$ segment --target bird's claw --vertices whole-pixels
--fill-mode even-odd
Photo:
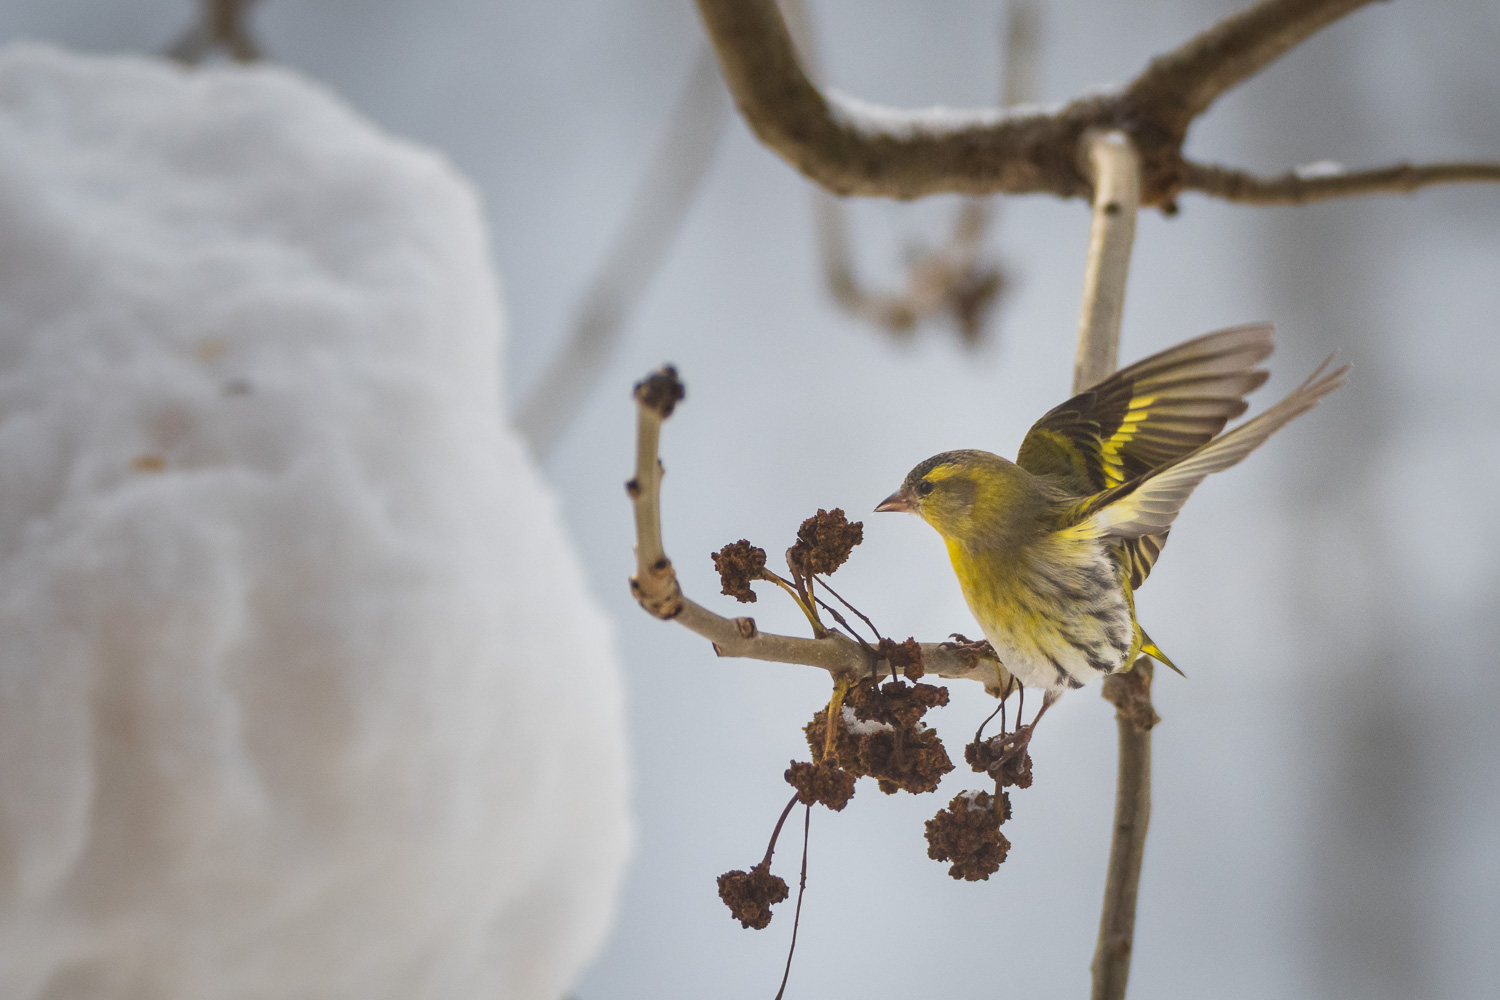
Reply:
[[[953,649],[962,654],[979,658],[999,660],[998,656],[991,643],[987,640],[971,640],[959,633],[951,633],[949,638],[953,641],[942,643],[944,647]]]

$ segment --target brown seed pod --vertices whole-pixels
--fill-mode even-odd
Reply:
[[[735,870],[720,875],[717,881],[720,897],[730,909],[732,916],[748,929],[764,929],[772,918],[771,906],[788,898],[789,890],[784,880],[769,873],[769,865],[763,862],[747,872]]]
[[[963,792],[953,798],[948,806],[926,822],[926,837],[929,845],[928,856],[934,860],[951,862],[949,873],[952,878],[971,881],[986,880],[1005,861],[1010,845],[1000,830],[1002,813],[997,810],[994,797],[987,792]],[[1009,804],[1002,802],[1002,810]]]
[[[815,574],[832,574],[847,560],[853,548],[862,541],[862,522],[848,522],[842,509],[836,508],[831,511],[819,509],[816,515],[805,520],[798,529],[797,540],[787,552],[788,563],[804,576]]]
[[[798,800],[804,804],[820,803],[835,811],[841,811],[854,795],[856,776],[841,768],[833,761],[825,760],[818,763],[797,762],[793,761],[785,773],[785,780],[798,791]]]
[[[722,594],[734,597],[742,603],[754,603],[758,597],[750,587],[751,582],[761,578],[766,564],[766,554],[764,550],[750,544],[745,538],[724,547],[710,556],[721,578]]]

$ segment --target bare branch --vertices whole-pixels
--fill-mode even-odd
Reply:
[[[1471,162],[1415,165],[1405,163],[1382,168],[1348,172],[1330,167],[1325,170],[1315,164],[1275,176],[1263,177],[1230,168],[1184,162],[1181,187],[1233,201],[1263,205],[1300,204],[1348,196],[1385,193],[1411,193],[1428,186],[1459,183],[1500,183],[1500,163]]]
[[[1130,259],[1140,198],[1140,156],[1128,137],[1118,132],[1088,134],[1084,146],[1095,193],[1081,310],[1078,345],[1075,357],[1074,392],[1080,392],[1104,379],[1118,368],[1118,345]]]
[[[253,62],[262,58],[261,50],[253,38],[246,24],[247,11],[258,0],[199,0],[199,18],[164,54],[169,58],[191,65],[199,63],[217,49],[221,49],[231,58],[240,62]]]
[[[660,427],[683,393],[674,369],[665,367],[636,385],[635,393],[638,409],[636,472],[626,489],[633,501],[636,529],[636,572],[630,588],[644,609],[655,617],[676,622],[711,641],[718,655],[807,665],[824,669],[836,678],[855,678],[891,672],[890,663],[876,658],[867,648],[840,633],[831,632],[820,638],[805,638],[761,632],[750,617],[727,619],[686,598],[663,547],[660,523],[660,489],[662,470],[658,455]],[[978,657],[952,644],[922,643],[921,647],[925,671],[947,679],[975,679],[995,694],[1008,690],[1012,678],[997,661]]]
[[[1116,706],[1119,752],[1114,823],[1098,941],[1092,965],[1092,1000],[1124,1000],[1132,956],[1138,890],[1151,811],[1151,729],[1159,720],[1151,703],[1152,662],[1143,656],[1130,671],[1106,677],[1103,696]]]
[[[1230,16],[1171,52],[1155,58],[1127,89],[1127,95],[1139,103],[1153,106],[1164,123],[1181,137],[1191,123],[1219,97],[1321,29],[1373,0],[1265,0]]]
[[[730,107],[712,52],[706,45],[693,65],[656,152],[635,193],[629,213],[605,259],[585,293],[569,338],[537,381],[518,410],[517,425],[540,455],[550,452],[594,386],[625,323],[665,257],[706,174],[729,118]]]
[[[1151,664],[1143,657],[1129,671],[1105,677],[1103,696],[1117,706],[1119,754],[1115,817],[1097,947],[1093,965],[1093,1000],[1123,1000],[1130,967],[1139,879],[1150,815],[1151,762],[1150,727],[1157,720],[1150,699]],[[1140,159],[1131,139],[1119,133],[1093,133],[1085,137],[1085,153],[1095,192],[1075,366],[1074,389],[1075,393],[1101,381],[1117,368],[1119,335],[1139,198]]]
[[[818,90],[802,68],[774,0],[696,0],[727,82],[744,117],[762,141],[818,184],[837,194],[913,198],[933,194],[1048,193],[1064,197],[1091,197],[1090,183],[1078,160],[1081,138],[1092,131],[1119,131],[1129,136],[1141,156],[1142,204],[1170,209],[1185,180],[1182,148],[1190,123],[1224,93],[1306,38],[1370,0],[1266,0],[1215,25],[1172,52],[1154,59],[1132,83],[1118,91],[1083,96],[1055,110],[1030,109],[914,112],[880,108]],[[1252,190],[1253,186],[1212,185],[1200,179],[1209,168],[1195,168],[1203,192],[1228,197],[1228,190]],[[1428,183],[1493,179],[1469,175],[1434,173]]]

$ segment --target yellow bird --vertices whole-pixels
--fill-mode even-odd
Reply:
[[[1002,663],[1023,686],[1046,690],[1043,711],[1063,692],[1103,675],[1128,670],[1142,652],[1177,670],[1136,621],[1133,595],[1146,578],[1184,501],[1207,475],[1233,465],[1344,381],[1348,365],[1325,374],[1329,361],[1280,403],[1223,435],[1224,424],[1248,409],[1243,397],[1266,381],[1267,373],[1256,366],[1273,352],[1272,326],[1263,324],[1232,328],[1198,337],[1127,367],[1047,413],[1028,431],[1014,463],[986,451],[964,450],[940,453],[914,467],[899,489],[875,509],[917,513],[943,537],[968,606]]]

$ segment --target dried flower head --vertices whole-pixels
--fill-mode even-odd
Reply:
[[[733,917],[739,920],[745,928],[764,929],[772,918],[771,906],[788,898],[789,890],[784,880],[769,873],[769,865],[763,862],[747,872],[735,870],[720,875],[717,881],[720,897],[730,909]]]
[[[821,574],[832,574],[847,560],[853,548],[862,541],[862,522],[848,522],[841,508],[830,511],[819,509],[816,515],[805,520],[798,529],[797,540],[787,553],[788,562],[798,572],[804,575]]]
[[[877,655],[889,663],[893,672],[899,671],[909,680],[915,681],[924,676],[925,670],[920,645],[912,636],[900,644],[886,638],[880,638]]]
[[[712,556],[713,563],[720,574],[723,594],[734,597],[742,603],[754,603],[758,597],[750,587],[751,582],[761,578],[766,564],[766,554],[764,550],[750,544],[745,538],[724,547]]]
[[[793,762],[785,773],[785,780],[798,791],[798,800],[804,804],[820,803],[835,811],[841,811],[854,795],[856,776],[840,767],[833,760],[825,760],[817,763]]]
[[[846,700],[859,720],[886,723],[903,728],[912,728],[931,708],[947,706],[950,694],[946,687],[921,683],[909,685],[895,679],[877,688],[873,684],[856,686],[850,690]]]
[[[986,880],[1006,858],[1010,844],[1000,831],[1002,813],[997,809],[994,797],[987,792],[963,792],[953,798],[948,807],[926,822],[926,835],[929,845],[928,856],[934,860],[951,862],[949,873],[952,878],[972,881]],[[1002,808],[1008,808],[1008,803],[1001,803]]]
[[[840,767],[856,776],[875,777],[882,792],[890,795],[902,789],[917,794],[935,791],[943,775],[955,769],[937,733],[916,721],[909,709],[891,713],[889,717],[907,720],[901,723],[860,719],[856,709],[846,704],[841,711],[834,728],[833,758]],[[824,707],[804,729],[815,762],[822,762],[827,730],[827,711]]]

